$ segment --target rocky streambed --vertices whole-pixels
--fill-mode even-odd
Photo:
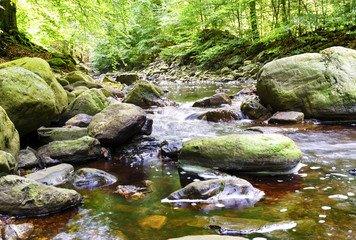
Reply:
[[[255,80],[229,78],[222,81],[189,81],[190,78],[156,82],[159,86],[152,84],[152,76],[158,80],[160,72],[145,75],[125,74],[116,77],[101,77],[98,82],[79,72],[72,72],[58,80],[66,91],[54,84],[49,84],[57,93],[45,95],[45,107],[23,112],[20,102],[16,111],[5,108],[2,114],[2,132],[1,171],[9,174],[0,178],[1,226],[2,237],[6,239],[16,238],[49,239],[180,239],[210,238],[242,239],[353,239],[355,235],[355,180],[354,176],[356,140],[355,126],[350,120],[346,123],[313,119],[311,113],[304,120],[303,108],[287,109],[270,117],[277,110],[260,104],[254,90]],[[37,72],[35,76],[20,67],[16,68],[16,63],[6,65],[0,76],[7,76],[9,70],[29,75],[41,84],[54,80],[50,73]],[[347,102],[341,103],[338,99],[329,95],[324,96],[320,107],[314,104],[313,109],[322,109],[326,102],[336,99],[335,111],[352,111],[352,97],[347,90]],[[343,72],[349,73],[349,79],[339,72],[335,76],[344,78],[337,86],[338,90],[355,80],[352,71],[344,64]],[[345,51],[339,48],[340,54],[332,55],[333,50],[325,52],[332,62],[342,63],[338,58]],[[50,125],[43,116],[34,124],[38,111],[42,111],[42,115],[50,114],[53,120]],[[35,129],[38,137],[26,141],[23,136]],[[62,103],[66,98],[69,106],[61,109],[56,102]],[[13,117],[18,112],[29,118],[31,124],[26,124],[26,117]],[[18,126],[20,131],[22,145],[20,153]],[[279,75],[275,73],[271,76],[273,83]],[[325,59],[317,54],[316,60],[321,62]],[[261,71],[269,72],[266,65]],[[5,78],[4,84],[11,82]]]

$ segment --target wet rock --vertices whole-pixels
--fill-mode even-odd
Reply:
[[[256,99],[258,98],[257,93],[257,91],[255,87],[251,88],[245,88],[238,92],[237,94],[230,96],[230,98],[235,99],[242,98],[246,98],[248,97],[250,99]]]
[[[117,193],[122,196],[123,196],[128,199],[136,200],[144,198],[148,193],[152,192],[151,186],[153,185],[152,181],[146,180],[141,182],[136,185],[118,185],[116,190],[115,193]]]
[[[13,172],[16,164],[16,160],[15,159],[10,153],[0,150],[0,173],[9,173]]]
[[[290,111],[288,112],[278,112],[273,115],[269,120],[268,118],[268,123],[290,124],[294,124],[302,122],[304,119],[304,114],[301,112]]]
[[[146,121],[146,115],[142,109],[132,104],[123,103],[119,104],[113,104],[94,116],[88,128],[88,132],[90,136],[97,138],[101,143],[106,144],[115,145],[119,145],[125,142],[132,137],[139,133]]]
[[[24,240],[29,239],[31,235],[34,230],[34,225],[31,223],[24,223],[22,224],[14,224],[6,225],[4,229],[4,240]]]
[[[14,125],[8,116],[5,110],[0,106],[0,150],[10,153],[13,157],[17,158],[19,153],[20,147],[20,139],[19,134]]]
[[[188,165],[196,165],[211,168],[217,168],[221,170],[230,170],[256,172],[263,171],[284,171],[292,169],[301,161],[302,155],[300,150],[291,139],[282,135],[272,134],[237,134],[235,135],[229,135],[212,138],[202,138],[194,139],[183,144],[183,147],[179,157],[179,162]]]
[[[219,93],[214,95],[211,97],[207,97],[197,101],[193,104],[193,107],[218,107],[224,104],[228,104],[231,105],[231,100],[227,94],[223,93]]]
[[[64,78],[71,84],[78,82],[84,81],[85,82],[95,83],[95,82],[91,77],[87,75],[82,72],[78,71],[72,71],[74,72],[69,72]]]
[[[168,219],[166,216],[156,215],[151,215],[149,216],[141,219],[140,218],[138,222],[141,227],[146,230],[153,229],[159,230],[167,223]]]
[[[171,158],[172,159],[177,159],[180,151],[183,145],[182,142],[178,142],[168,143],[168,142],[162,146],[161,149],[161,155],[167,157]]]
[[[306,118],[315,118],[325,120],[354,120],[356,117],[356,50],[339,47],[332,47],[317,53],[308,53],[280,59],[266,64],[260,71],[257,83],[257,91],[263,105],[270,105],[274,111],[296,111],[303,112]]]
[[[154,106],[162,107],[175,105],[172,101],[168,100],[163,94],[163,93],[159,87],[149,82],[144,80],[141,80],[136,83],[134,87],[128,94],[124,100],[125,103],[130,103],[134,104],[143,108],[148,108]]]
[[[81,188],[92,189],[112,184],[116,182],[117,178],[114,176],[104,171],[98,169],[90,168],[81,168],[75,172],[72,183],[75,188]]]
[[[86,127],[89,125],[92,119],[92,116],[87,114],[78,114],[68,120],[65,124],[65,125],[69,126]]]
[[[212,235],[193,235],[191,236],[186,236],[178,238],[171,238],[167,240],[249,240],[246,238],[242,237],[230,236]]]
[[[62,117],[62,121],[64,122],[78,114],[82,113],[93,116],[94,115],[100,112],[104,109],[109,105],[109,102],[102,92],[98,89],[91,89],[86,91],[80,95],[69,105],[67,110],[66,113],[64,113]]]
[[[80,194],[73,190],[64,189],[45,185],[29,179],[13,175],[8,175],[0,178],[0,212],[4,214],[24,216],[36,216],[49,214],[61,211],[81,203],[81,198]]]
[[[74,140],[62,141],[55,141],[43,146],[38,149],[38,155],[43,156],[48,156],[51,158],[57,159],[69,163],[74,163],[82,161],[90,160],[99,158],[101,155],[101,148],[100,143],[97,139],[87,136]]]
[[[161,201],[180,205],[189,202],[189,203],[193,202],[207,204],[211,204],[215,205],[218,204],[224,207],[232,207],[236,208],[247,207],[251,207],[263,197],[264,193],[261,191],[255,188],[247,181],[243,179],[232,177],[227,177],[227,178],[208,180],[203,181],[193,182],[189,184],[183,188],[172,193],[166,198]]]
[[[209,219],[209,228],[218,231],[219,234],[226,235],[236,235],[245,234],[262,233],[266,233],[280,230],[284,230],[291,229],[297,226],[297,223],[294,221],[270,222],[262,220],[256,219],[234,218],[219,216],[214,216]]]
[[[134,83],[139,80],[138,74],[134,73],[123,73],[121,74],[116,77],[116,81],[122,84],[130,85]]]
[[[217,109],[219,110],[215,110],[207,112],[199,116],[198,119],[205,120],[213,122],[227,122],[231,121],[240,120],[241,118],[236,112],[229,110],[221,109]]]
[[[56,141],[73,140],[89,135],[87,133],[87,128],[71,127],[57,128],[53,127],[49,128],[42,127],[37,130],[40,142],[46,144],[50,142]]]
[[[25,178],[37,181],[37,182],[42,183],[47,185],[56,186],[63,184],[67,182],[71,179],[72,174],[74,170],[73,166],[69,164],[64,163],[52,167],[46,168],[24,176]]]
[[[153,129],[152,130],[153,124],[153,120],[148,118],[147,118],[145,123],[141,129],[140,132],[140,134],[146,135],[150,135],[151,134]]]
[[[103,90],[105,90],[109,92],[112,96],[119,98],[124,98],[125,96],[125,92],[121,90],[115,89],[117,88],[108,87],[104,87]]]
[[[22,168],[27,169],[37,166],[39,164],[39,160],[35,153],[36,151],[28,147],[26,149],[20,150],[18,160],[18,168]]]
[[[252,99],[246,99],[241,105],[241,112],[250,119],[255,120],[266,120],[272,116],[271,112],[256,100]]]
[[[356,169],[351,169],[347,171],[349,174],[356,176]]]

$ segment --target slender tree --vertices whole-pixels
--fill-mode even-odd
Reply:
[[[16,16],[16,6],[14,2],[10,0],[0,0],[0,30],[1,30],[6,33],[11,33],[18,32]]]

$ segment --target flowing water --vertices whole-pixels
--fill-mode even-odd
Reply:
[[[118,177],[119,181],[114,185],[92,190],[78,190],[85,198],[82,206],[60,213],[40,218],[16,220],[19,222],[34,222],[36,230],[34,239],[164,239],[191,235],[216,234],[215,230],[207,227],[211,221],[223,221],[228,225],[234,225],[236,221],[242,222],[249,226],[256,222],[264,221],[272,223],[272,227],[266,227],[257,233],[242,232],[249,239],[356,239],[356,192],[355,177],[346,171],[356,167],[356,125],[336,125],[306,124],[291,126],[274,126],[270,129],[285,132],[286,136],[292,138],[303,152],[303,166],[298,172],[281,175],[273,175],[233,174],[249,181],[256,187],[265,192],[264,198],[253,207],[241,209],[219,207],[207,208],[193,204],[188,204],[183,208],[160,202],[167,196],[200,176],[178,168],[176,162],[159,157],[158,150],[160,143],[165,140],[169,142],[183,141],[202,136],[212,137],[232,133],[236,133],[254,126],[267,128],[263,123],[256,124],[248,120],[223,123],[214,123],[188,118],[193,114],[206,112],[207,109],[191,108],[193,101],[214,94],[216,90],[229,89],[228,94],[233,94],[252,83],[239,84],[235,83],[225,84],[185,84],[168,84],[160,87],[169,90],[169,98],[180,103],[180,107],[152,108],[147,115],[154,120],[152,136],[144,139],[137,145],[141,153],[137,154],[134,149],[130,148],[112,150],[113,155],[111,160],[99,160],[88,163],[84,166],[102,169]],[[136,184],[144,180],[152,180],[151,192],[144,197],[136,200],[123,197],[115,192],[117,184]],[[240,103],[238,99],[228,109],[238,110]],[[273,225],[273,222],[282,222],[286,224]],[[236,234],[236,232],[224,232],[228,234]]]

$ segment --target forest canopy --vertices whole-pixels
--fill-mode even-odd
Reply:
[[[230,52],[235,48],[261,43],[267,43],[279,40],[297,39],[301,41],[305,38],[321,38],[317,33],[324,32],[341,31],[351,34],[355,34],[356,10],[356,0],[90,0],[1,0],[0,6],[5,6],[6,2],[12,1],[17,7],[17,23],[18,29],[34,42],[43,46],[72,54],[82,61],[88,61],[87,55],[98,70],[110,66],[117,68],[126,66],[135,67],[145,66],[158,57],[167,60],[177,57],[185,57],[199,65],[209,64],[216,55]],[[6,11],[5,7],[0,7],[0,11]],[[278,51],[277,47],[272,51]]]

